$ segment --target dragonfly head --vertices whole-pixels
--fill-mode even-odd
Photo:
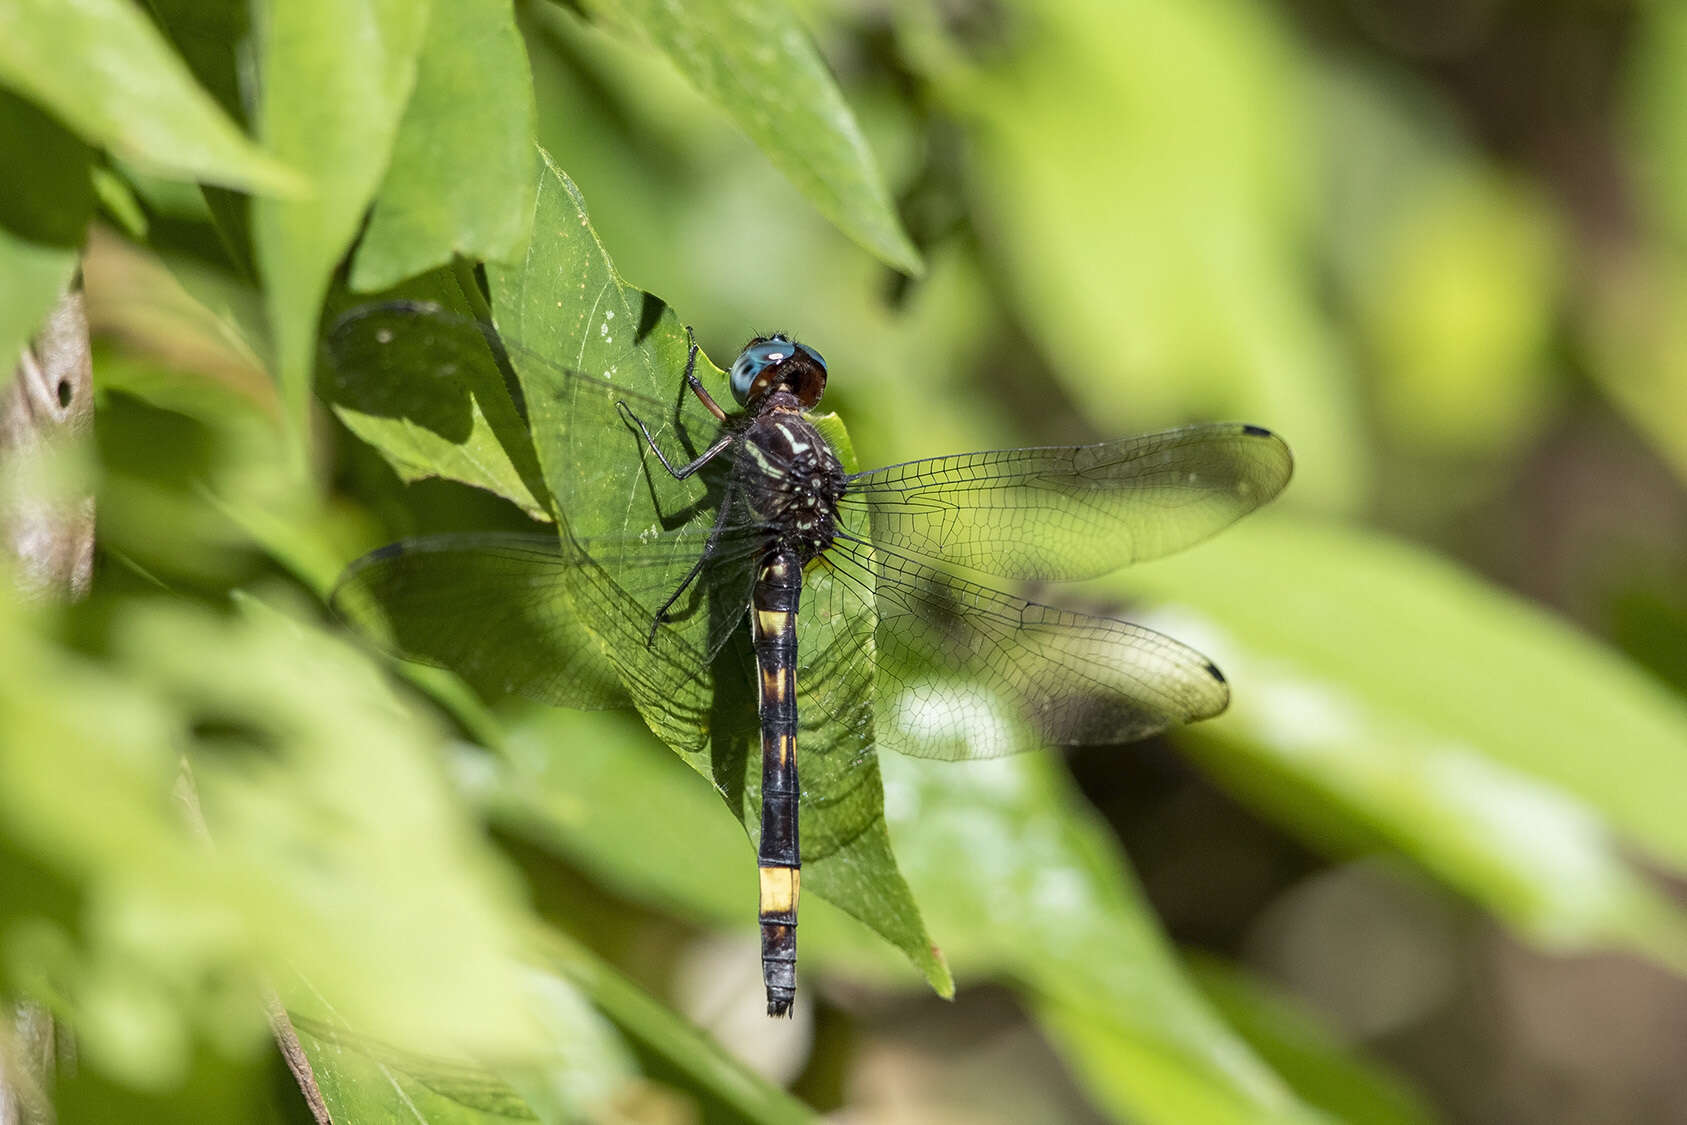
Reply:
[[[804,408],[812,407],[818,402],[825,387],[827,376],[826,364],[818,352],[781,334],[753,338],[733,363],[729,375],[731,392],[740,406],[751,407],[768,393],[782,386],[795,395]]]

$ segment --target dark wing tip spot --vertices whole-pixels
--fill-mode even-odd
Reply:
[[[396,557],[407,553],[407,547],[401,542],[395,542],[383,546],[372,551],[365,555],[363,561],[369,562]]]
[[[1206,665],[1205,669],[1212,678],[1219,683],[1224,684],[1228,683],[1227,679],[1216,665],[1209,661]]]
[[[1275,437],[1273,431],[1263,427],[1251,424],[1243,424],[1242,429],[1244,435],[1258,437]]]

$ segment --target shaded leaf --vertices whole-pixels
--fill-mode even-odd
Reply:
[[[0,152],[33,156],[27,168],[18,167],[0,196],[0,375],[8,386],[20,352],[42,326],[48,314],[70,283],[93,204],[88,148],[39,109],[6,90],[0,88]]]
[[[511,501],[536,519],[548,519],[548,501],[531,438],[491,351],[474,330],[448,341],[428,335],[419,321],[413,331],[398,331],[381,357],[347,354],[335,346],[355,330],[343,328],[360,316],[354,310],[347,321],[336,320],[328,329],[329,362],[324,365],[316,390],[353,433],[377,449],[404,481],[441,477],[484,489]],[[437,269],[378,295],[380,300],[420,301],[468,319],[472,308],[451,270]],[[349,296],[335,294],[330,308],[338,313],[352,304]]]

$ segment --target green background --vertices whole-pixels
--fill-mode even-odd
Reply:
[[[336,1121],[793,1120],[844,1109],[866,1121],[1679,1121],[1687,1112],[1676,1047],[1687,1024],[1687,698],[1687,18],[1667,3],[1161,0],[900,4],[703,0],[693,3],[17,0],[0,13],[0,353],[15,354],[79,269],[95,334],[96,436],[66,454],[97,481],[99,552],[92,596],[76,607],[0,602],[0,987],[15,1017],[0,1042],[6,1076],[40,1044],[19,1012],[51,1012],[78,1061],[46,1081],[65,1121],[309,1120],[271,1038],[264,997],[281,997]],[[337,625],[322,600],[348,560],[405,534],[519,526],[558,498],[554,430],[525,428],[500,388],[397,384],[379,410],[350,407],[318,371],[321,326],[341,309],[394,286],[477,305],[480,261],[499,323],[543,356],[592,327],[580,287],[668,304],[641,376],[665,386],[689,323],[716,366],[754,332],[793,331],[829,360],[829,398],[863,467],[990,446],[1077,442],[1220,418],[1269,425],[1295,449],[1296,476],[1282,500],[1204,546],[1047,597],[1153,624],[1215,658],[1234,688],[1227,715],[1152,743],[955,765],[882,757],[839,815],[870,827],[805,897],[798,1019],[766,1021],[755,954],[753,849],[729,806],[633,714],[565,712],[478,694],[446,672],[392,666]],[[420,425],[398,402],[457,411],[452,427]]]

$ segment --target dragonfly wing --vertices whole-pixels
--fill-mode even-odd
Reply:
[[[908,556],[851,539],[839,539],[826,554],[833,571],[876,616],[870,657],[876,664],[874,719],[877,744],[909,755],[950,760],[995,757],[1043,745],[1084,745],[1128,742],[1224,711],[1229,691],[1221,673],[1203,654],[1151,630],[1120,620],[1077,613],[1021,599],[944,572]]]
[[[627,700],[613,669],[574,612],[568,598],[569,571],[580,561],[565,554],[556,535],[476,535],[417,538],[384,546],[351,564],[330,597],[333,610],[387,653],[400,658],[453,669],[483,692],[520,694],[549,704],[591,709],[624,705]]]
[[[985,451],[909,462],[850,477],[841,505],[845,519],[876,544],[969,572],[1032,581],[1075,580],[1095,577],[1126,565],[1172,553],[1208,537],[1276,496],[1289,481],[1293,460],[1284,441],[1257,426],[1225,423],[1192,426],[1091,445]]]
[[[766,529],[730,493],[730,455],[679,481],[659,465],[639,429],[642,422],[669,457],[688,461],[726,432],[673,372],[654,360],[658,346],[683,358],[683,339],[626,321],[611,327],[612,310],[581,340],[562,332],[546,351],[532,351],[487,325],[424,301],[360,306],[340,318],[326,335],[324,372],[338,401],[359,395],[358,410],[395,416],[450,441],[462,442],[474,420],[472,394],[500,380],[532,436],[521,463],[543,486],[561,539],[494,542],[483,537],[406,544],[368,558],[349,573],[338,599],[392,651],[459,670],[488,691],[515,691],[552,703],[589,707],[630,700],[663,739],[686,754],[708,745],[714,658],[742,623]],[[416,393],[431,380],[460,394]]]
[[[592,555],[623,545],[599,541],[566,545],[553,533],[444,535],[407,540],[381,548],[351,564],[330,598],[335,611],[385,651],[400,658],[451,668],[483,692],[520,694],[549,704],[589,709],[629,705],[627,680],[638,683],[641,695],[672,692],[675,681],[695,677],[710,655],[680,641],[670,626],[651,632],[656,610],[673,592],[670,554],[698,559],[706,544],[696,536],[643,545],[643,565],[625,564],[615,579]],[[681,621],[694,612],[711,614],[710,645],[718,648],[742,619],[753,578],[751,544],[741,536],[723,536],[697,581],[670,611]]]

